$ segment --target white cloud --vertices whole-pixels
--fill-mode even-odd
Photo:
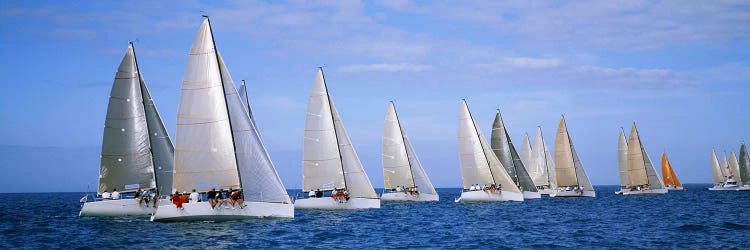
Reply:
[[[390,73],[401,72],[418,72],[427,71],[432,69],[431,65],[416,64],[398,63],[393,64],[385,63],[378,63],[376,64],[368,64],[348,65],[340,67],[337,69],[339,72],[348,73],[376,72],[386,72]]]

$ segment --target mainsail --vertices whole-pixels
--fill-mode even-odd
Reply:
[[[711,161],[712,179],[714,184],[723,183],[725,179],[718,160],[714,149],[712,149],[711,154]]]
[[[493,184],[500,185],[504,192],[508,192],[521,193],[496,156],[480,132],[471,114],[465,101],[463,101],[458,121],[458,150],[463,182],[463,188],[468,190],[471,185],[479,184],[482,185]]]
[[[628,143],[624,133],[624,131],[621,127],[621,131],[619,136],[618,147],[618,164],[620,180],[620,186],[625,187],[629,185],[628,176],[627,162],[628,152]]]
[[[740,175],[739,166],[739,162],[737,156],[734,151],[733,149],[730,154],[729,162],[730,170],[730,175],[732,175],[735,181],[739,182],[737,183],[742,183],[743,181]],[[749,180],[743,180],[747,182]]]
[[[555,171],[555,167],[554,162],[546,143],[543,137],[541,127],[538,127],[534,143],[534,147],[532,149],[532,154],[533,154],[531,162],[537,166],[535,168],[539,170],[539,173],[533,177],[534,183],[538,186],[548,186],[551,188],[557,188],[557,183]]]
[[[191,50],[183,82],[178,115],[174,182],[175,188],[179,191],[186,191],[194,188],[200,191],[206,191],[212,188],[242,188],[245,200],[261,202],[274,202],[289,203],[290,200],[283,185],[280,180],[245,104],[243,103],[226,66],[215,45],[209,19],[205,18]]]
[[[663,184],[652,164],[652,163],[641,142],[635,123],[634,123],[629,137],[628,148],[628,156],[627,160],[628,172],[628,181],[630,186],[636,186],[648,184],[651,189],[659,189],[663,188]]]
[[[310,94],[305,125],[303,155],[303,191],[318,190],[331,190],[335,188],[347,188],[352,197],[367,198],[378,198],[368,178],[344,128],[341,120],[334,104],[328,93],[322,69],[319,69],[316,79]]]
[[[740,153],[738,166],[739,170],[739,178],[743,181],[741,182],[737,182],[743,185],[745,185],[750,184],[750,156],[744,143],[742,143],[740,149]]]
[[[682,185],[678,178],[677,177],[669,161],[665,152],[664,152],[662,156],[662,172],[664,185],[671,185],[675,187],[681,187]]]
[[[562,186],[578,186],[590,191],[594,190],[588,178],[575,150],[574,146],[568,132],[564,118],[562,117],[558,127],[557,134],[555,140],[555,170],[557,177],[557,185]]]
[[[132,43],[128,48],[118,68],[110,95],[102,145],[101,163],[98,193],[115,189],[122,191],[134,191],[139,188],[153,188],[159,186],[159,193],[169,193],[172,188],[172,159],[174,151],[170,139],[138,68],[137,61]]]
[[[385,189],[393,189],[397,187],[418,187],[421,193],[436,194],[436,192],[415,154],[401,125],[393,102],[391,102],[385,119],[385,123],[383,139],[383,147],[382,160],[385,185]]]
[[[525,191],[536,192],[538,191],[535,185],[520,158],[512,142],[498,110],[493,123],[493,127],[491,135],[491,146],[493,151],[515,183]]]
[[[534,160],[533,156],[533,151],[530,142],[529,137],[527,133],[525,133],[523,138],[523,142],[521,150],[521,159],[523,164],[526,168],[527,171],[536,184],[535,176],[540,175],[541,170],[537,168],[539,165],[532,161]]]

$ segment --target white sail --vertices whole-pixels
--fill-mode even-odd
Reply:
[[[469,189],[470,186],[476,184],[483,185],[494,184],[501,185],[503,192],[521,193],[496,156],[480,132],[468,109],[466,102],[464,101],[459,115],[458,136],[458,149],[464,189]]]
[[[735,181],[739,183],[743,183],[749,180],[744,180],[741,178],[739,166],[739,162],[737,156],[734,151],[733,149],[730,154],[729,162],[730,170],[730,175],[733,177]]]
[[[593,188],[578,157],[571,139],[568,132],[564,118],[562,117],[558,127],[557,134],[555,140],[555,170],[557,178],[557,185],[562,186],[577,186],[582,187],[586,190],[593,191]]]
[[[622,128],[619,136],[618,147],[618,163],[620,182],[620,186],[624,187],[629,185],[628,182],[628,168],[627,164],[628,156],[628,143]]]
[[[533,150],[531,146],[528,134],[525,133],[523,139],[521,150],[521,160],[528,173],[537,187],[541,185],[537,184],[537,179],[541,179],[542,174],[542,170],[540,169],[540,165],[535,162],[533,156]]]
[[[397,187],[413,187],[415,183],[412,173],[411,167],[407,150],[405,145],[405,141],[402,135],[401,129],[395,109],[394,104],[390,103],[385,119],[385,124],[383,138],[383,147],[382,158],[384,182],[386,189],[393,189]]]
[[[651,162],[649,157],[644,148],[640,139],[635,123],[634,123],[632,127],[628,144],[628,156],[627,160],[628,172],[628,184],[631,186],[636,186],[648,184],[651,189],[659,189],[663,188],[662,180],[658,175]]]
[[[339,152],[339,143],[336,137],[331,106],[327,91],[323,77],[322,71],[318,71],[317,77],[310,93],[310,98],[308,103],[305,126],[303,149],[303,191],[306,192],[317,189],[324,190],[331,190],[335,188],[341,188],[345,187],[344,177],[341,156]]]
[[[316,190],[329,190],[335,188],[347,188],[351,196],[355,198],[378,198],[352,145],[334,104],[327,91],[322,70],[319,70],[310,97],[308,108],[305,131],[305,137],[303,157],[303,191]]]
[[[409,140],[408,136],[404,133],[403,139],[404,137],[405,144],[409,157],[409,161],[412,167],[412,177],[413,175],[415,185],[417,186],[420,193],[429,194],[433,194],[438,195],[433,185],[424,170],[420,162],[415,153]]]
[[[175,145],[174,188],[181,192],[190,190],[194,188],[200,191],[206,191],[213,187],[218,188],[240,188],[240,183],[229,116],[227,109],[219,66],[210,28],[207,18],[202,24],[191,49],[182,85],[178,115]]]
[[[725,150],[723,153],[723,158],[721,164],[721,169],[722,173],[726,180],[730,176],[729,165],[727,155]]]
[[[534,141],[534,146],[532,149],[533,159],[531,160],[536,166],[539,171],[538,175],[534,177],[534,183],[538,186],[548,186],[551,188],[556,188],[557,184],[554,161],[547,146],[544,140],[540,126],[537,130],[536,137]]]
[[[718,160],[714,149],[712,149],[711,153],[711,157],[712,157],[711,161],[712,179],[714,184],[723,183],[724,179],[723,172],[721,171],[721,167]]]
[[[129,46],[118,68],[110,94],[102,143],[101,160],[98,193],[111,192],[115,189],[119,191],[134,190],[138,188],[152,188],[156,186],[154,175],[153,161],[146,116],[141,88],[141,83],[132,46]]]
[[[225,94],[226,104],[229,110],[232,132],[236,153],[240,182],[243,189],[244,199],[247,201],[266,202],[291,203],[287,193],[277,173],[253,120],[250,116],[249,107],[243,101],[236,88],[229,72],[220,53],[218,59],[221,71]]]

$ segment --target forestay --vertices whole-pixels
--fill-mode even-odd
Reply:
[[[118,68],[110,94],[103,136],[98,190],[100,194],[106,191],[112,192],[113,189],[117,189],[121,192],[127,189],[133,191],[138,188],[155,188],[154,172],[147,118],[144,106],[141,81],[139,76],[132,46],[129,46]]]

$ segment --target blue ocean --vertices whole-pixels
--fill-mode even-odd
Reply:
[[[0,194],[0,249],[19,248],[111,249],[116,248],[158,249],[165,248],[202,248],[257,249],[276,248],[365,249],[379,248],[540,249],[571,248],[598,249],[750,249],[750,192],[725,191],[721,192],[707,192],[708,185],[686,185],[687,191],[655,196],[625,197],[612,194],[618,186],[596,186],[597,198],[548,198],[518,202],[494,203],[454,203],[453,199],[461,193],[458,188],[437,189],[442,199],[438,202],[416,203],[383,203],[381,209],[354,211],[334,211],[296,210],[294,219],[265,219],[223,222],[160,223],[149,222],[147,218],[78,218],[82,193],[42,193]],[[299,190],[289,190],[293,196]]]

